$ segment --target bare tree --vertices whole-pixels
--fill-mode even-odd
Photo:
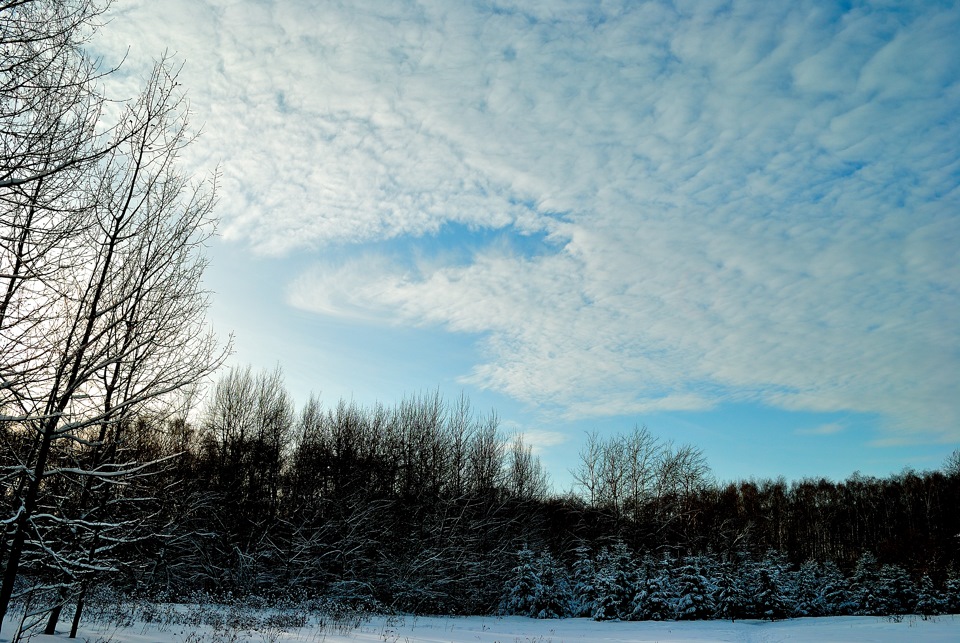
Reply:
[[[960,477],[960,448],[953,451],[947,458],[944,463],[943,470],[945,474],[949,476]]]
[[[111,0],[1,0],[0,5],[0,50],[3,54],[0,70],[0,140],[0,189],[7,190],[31,185],[70,170],[80,170],[97,159],[109,148],[95,132],[100,120],[100,110],[103,100],[95,82],[106,73],[84,53],[83,45],[96,31],[98,19],[110,5]]]
[[[96,90],[97,66],[85,56],[80,46],[93,31],[91,25],[107,4],[90,0],[11,0],[0,2],[0,233],[0,414],[17,417],[22,414],[17,407],[18,395],[45,363],[34,347],[34,337],[47,331],[42,322],[57,311],[60,269],[77,262],[75,239],[90,222],[88,205],[77,188],[92,165],[110,147],[109,132],[97,132],[103,98]]]
[[[468,455],[469,463],[471,491],[477,496],[491,499],[495,499],[504,485],[503,457],[506,447],[505,439],[499,430],[499,419],[495,414],[491,414],[473,433]]]
[[[32,436],[36,446],[21,467],[25,482],[21,498],[10,521],[13,531],[0,596],[0,617],[6,613],[25,548],[39,548],[54,555],[49,546],[41,546],[44,531],[70,517],[37,512],[46,482],[53,476],[114,479],[144,470],[144,463],[117,461],[116,434],[135,414],[148,410],[155,412],[176,393],[191,386],[214,370],[224,358],[204,320],[208,302],[200,282],[205,263],[201,251],[213,228],[214,183],[192,185],[177,169],[178,154],[189,141],[185,103],[177,89],[176,74],[167,61],[157,63],[142,95],[124,112],[115,142],[77,186],[79,202],[88,204],[90,221],[70,240],[82,260],[60,266],[52,283],[54,305],[35,324],[38,330],[23,349],[40,360],[16,396],[22,416],[15,421]],[[50,456],[60,441],[93,448],[86,466],[59,466]],[[97,556],[97,527],[89,536],[88,558]],[[67,571],[71,563],[66,559],[56,563]],[[103,502],[83,503],[87,509]]]
[[[578,468],[571,471],[575,485],[582,488],[585,494],[587,503],[592,506],[596,506],[599,502],[602,491],[601,473],[603,446],[603,442],[598,433],[594,431],[587,434],[586,443],[580,452],[580,464]]]
[[[659,439],[652,435],[647,427],[634,427],[633,432],[623,437],[625,454],[626,469],[625,494],[627,509],[634,520],[640,520],[643,507],[653,496],[656,485],[658,465],[662,458],[663,446]]]
[[[575,482],[586,492],[586,499],[592,505],[610,511],[615,519],[624,516],[638,521],[645,505],[657,496],[666,447],[644,427],[638,427],[626,435],[615,435],[605,440],[595,432],[588,434],[586,444],[581,451],[581,465],[574,473]]]
[[[531,446],[524,443],[522,435],[517,435],[511,445],[508,462],[507,482],[508,488],[517,500],[542,502],[547,498],[550,486],[548,477],[538,457],[533,454]]]
[[[264,569],[260,564],[261,559],[272,554],[263,544],[272,541],[272,535],[277,528],[282,468],[289,451],[288,444],[293,435],[294,423],[293,404],[284,386],[280,368],[255,374],[248,368],[232,369],[217,382],[204,416],[204,424],[212,451],[211,488],[219,497],[217,516],[223,527],[221,537],[215,548],[224,568],[233,574],[240,586],[248,590],[260,583]]]

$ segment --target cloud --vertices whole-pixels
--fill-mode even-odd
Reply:
[[[222,158],[224,237],[278,258],[363,244],[365,254],[317,263],[290,283],[289,302],[320,314],[439,329],[476,338],[485,357],[462,379],[572,418],[674,409],[707,409],[725,402],[752,402],[791,410],[879,412],[892,436],[960,438],[956,377],[960,364],[960,265],[956,260],[960,174],[960,40],[960,11],[948,5],[848,9],[816,3],[732,2],[717,10],[698,2],[607,6],[573,1],[528,3],[192,2],[176,49],[185,57],[196,117],[207,125],[204,146],[188,160],[199,165]],[[423,252],[422,244],[451,225],[545,239],[534,253],[495,246],[472,250],[468,260],[446,261]],[[139,3],[109,27],[112,34],[178,13],[165,3]],[[400,242],[387,257],[369,248],[388,239]]]
[[[500,428],[511,434],[510,441],[520,439],[523,445],[530,448],[531,452],[536,455],[542,455],[550,448],[564,444],[571,440],[571,436],[566,433],[542,429],[525,428],[518,423],[506,421],[501,423]]]
[[[566,443],[570,440],[569,434],[554,431],[539,429],[526,429],[521,432],[523,436],[525,444],[532,445],[535,451]]]

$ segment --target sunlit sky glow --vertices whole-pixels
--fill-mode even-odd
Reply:
[[[129,53],[112,85],[129,90],[164,49],[185,63],[181,76],[203,136],[183,156],[190,172],[221,171],[220,237],[210,249],[209,285],[216,293],[211,318],[218,331],[237,333],[234,363],[284,367],[287,383],[301,402],[312,389],[330,406],[343,396],[365,403],[436,389],[451,399],[464,391],[482,412],[496,407],[506,430],[524,432],[563,488],[586,430],[624,431],[643,423],[656,435],[701,446],[719,477],[887,474],[905,467],[934,468],[960,443],[960,14],[956,3],[501,1],[119,0],[93,46],[110,63]]]

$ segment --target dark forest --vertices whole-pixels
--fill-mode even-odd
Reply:
[[[364,408],[344,402],[326,410],[312,398],[297,413],[278,372],[254,374],[248,369],[232,371],[219,380],[197,420],[136,418],[110,432],[110,446],[127,461],[152,465],[86,486],[81,475],[104,445],[75,441],[54,455],[60,472],[45,490],[46,514],[60,516],[42,531],[43,546],[29,555],[26,576],[38,585],[71,588],[104,584],[164,600],[190,600],[191,596],[322,596],[383,610],[432,614],[511,613],[545,617],[590,616],[597,618],[780,618],[794,615],[936,613],[957,609],[960,476],[953,461],[944,471],[905,472],[883,479],[853,475],[845,480],[774,480],[714,481],[701,451],[664,442],[643,427],[614,437],[589,436],[576,475],[576,489],[555,494],[531,448],[499,431],[496,416],[475,413],[465,398],[446,403],[437,393],[410,398],[393,407]],[[13,448],[20,434],[9,426],[3,438]],[[8,485],[6,511],[13,512],[16,499]]]

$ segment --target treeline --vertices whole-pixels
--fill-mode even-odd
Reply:
[[[656,551],[668,545],[675,553],[744,552],[759,556],[770,549],[784,554],[793,566],[808,560],[835,562],[849,572],[865,552],[874,552],[881,562],[900,565],[915,575],[927,573],[939,582],[960,563],[960,517],[956,510],[960,496],[960,450],[955,452],[941,470],[918,472],[909,470],[881,479],[855,473],[841,483],[822,479],[805,479],[788,483],[782,478],[721,483],[710,478],[702,453],[688,446],[664,455],[664,445],[643,428],[628,434],[605,439],[590,435],[575,474],[584,503],[600,515],[600,534],[615,534],[637,551]],[[661,479],[679,458],[679,484],[664,492]]]
[[[216,594],[270,594],[292,590],[309,594],[332,594],[346,600],[380,603],[415,612],[458,613],[495,610],[515,552],[535,527],[537,511],[548,500],[549,482],[537,459],[520,440],[508,441],[499,429],[496,416],[475,413],[465,398],[449,405],[436,394],[407,399],[396,406],[364,408],[344,401],[327,410],[311,398],[297,414],[278,372],[254,374],[249,369],[231,371],[216,386],[197,427],[184,426],[178,448],[185,453],[164,474],[174,491],[176,514],[171,521],[172,538],[157,538],[161,562],[144,573],[131,574],[153,590],[179,597],[197,589]]]
[[[62,529],[45,531],[46,542],[26,564],[35,587],[60,587],[59,605],[77,600],[79,584],[110,583],[123,589],[172,600],[187,600],[198,591],[217,596],[329,596],[354,603],[416,613],[520,613],[538,616],[588,615],[597,618],[735,618],[956,609],[959,472],[907,472],[881,480],[855,475],[843,482],[766,480],[719,484],[712,479],[705,458],[696,448],[662,442],[643,427],[613,438],[589,436],[575,475],[577,488],[560,496],[552,492],[545,472],[530,447],[500,431],[496,416],[474,412],[466,398],[448,402],[435,393],[409,398],[394,406],[363,407],[343,401],[328,409],[313,397],[297,411],[278,371],[257,373],[234,369],[219,380],[196,419],[136,417],[100,442],[66,444],[52,458],[64,465],[84,459],[84,453],[109,448],[122,455],[127,473],[95,514],[101,526],[98,544],[88,530],[75,528],[90,515],[88,490],[65,475],[49,489]],[[84,561],[66,575],[63,561]],[[133,475],[137,463],[154,463]],[[8,444],[18,434],[6,426]],[[893,593],[898,599],[869,599]],[[16,509],[6,493],[7,511]]]

